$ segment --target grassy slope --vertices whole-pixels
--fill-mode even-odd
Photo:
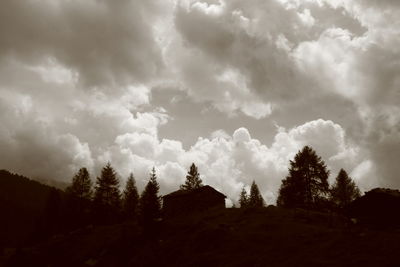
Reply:
[[[397,262],[397,254],[400,248],[400,232],[393,230],[389,231],[366,229],[347,225],[343,219],[324,214],[301,211],[284,210],[271,207],[266,209],[254,210],[226,209],[225,211],[215,211],[202,216],[185,216],[163,222],[158,237],[151,240],[144,238],[139,228],[133,224],[124,224],[89,228],[62,236],[55,237],[44,243],[28,249],[18,256],[19,261],[27,260],[32,267],[36,261],[38,266],[203,266],[395,266]]]

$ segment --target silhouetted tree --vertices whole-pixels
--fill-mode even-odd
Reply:
[[[156,175],[154,166],[150,174],[150,179],[141,195],[140,200],[140,219],[141,223],[145,226],[152,226],[156,219],[160,218],[161,214],[161,199],[158,195],[159,190],[159,186]]]
[[[139,199],[138,191],[136,185],[135,179],[132,173],[131,173],[126,183],[126,186],[123,192],[123,207],[125,216],[130,219],[134,218],[137,214],[137,210]]]
[[[109,162],[101,171],[101,176],[97,177],[94,198],[94,206],[96,214],[101,222],[110,222],[114,220],[118,217],[118,213],[120,208],[120,200],[119,181],[117,175],[115,171]]]
[[[350,178],[345,170],[341,169],[337,177],[336,178],[335,182],[330,191],[330,196],[332,201],[337,207],[342,208],[346,206],[361,195],[359,190],[354,181]]]
[[[290,207],[299,207],[310,208],[324,201],[329,191],[329,187],[328,180],[329,172],[324,162],[311,147],[306,146],[296,154],[294,160],[290,161],[289,174],[282,182],[279,192],[277,203],[279,206]]]
[[[72,195],[80,200],[91,200],[92,196],[92,183],[88,170],[85,168],[81,168],[74,176],[72,182],[72,183],[68,188],[67,186],[66,192],[71,195]]]
[[[246,190],[245,191],[245,187],[243,187],[241,192],[239,200],[240,208],[244,208],[248,207],[249,203],[249,197]]]
[[[74,176],[71,184],[66,190],[67,200],[66,211],[68,220],[71,227],[76,227],[88,223],[90,216],[91,209],[92,192],[92,182],[88,170],[85,168],[81,168]]]
[[[187,175],[186,178],[185,184],[181,185],[180,188],[182,190],[190,190],[198,188],[202,186],[202,181],[200,178],[200,174],[198,173],[198,169],[196,165],[193,162],[192,165],[191,165]]]
[[[250,195],[248,201],[248,206],[251,207],[263,207],[265,204],[263,197],[262,197],[258,187],[254,180],[253,180],[250,190]]]

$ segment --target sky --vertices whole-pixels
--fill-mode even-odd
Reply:
[[[162,195],[177,190],[192,162],[197,165],[203,181],[227,195],[229,204],[236,202],[243,187],[248,189],[254,179],[268,205],[275,203],[281,181],[288,173],[289,160],[305,145],[311,145],[327,164],[332,184],[340,168],[345,169],[364,192],[375,187],[400,188],[400,0],[239,0],[200,1],[192,0],[3,0],[0,15],[0,168],[56,184],[69,183],[77,169],[88,167],[93,180],[108,161],[118,172],[122,188],[130,172],[134,173],[140,191],[148,181],[150,169],[155,166]]]

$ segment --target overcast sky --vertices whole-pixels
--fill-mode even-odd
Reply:
[[[2,0],[0,14],[0,167],[31,177],[69,183],[74,173],[83,165],[89,169],[94,180],[108,160],[117,169],[123,185],[129,173],[134,172],[140,190],[147,181],[150,168],[155,165],[163,194],[176,190],[183,181],[189,165],[194,162],[198,165],[203,181],[226,194],[232,201],[236,201],[243,186],[248,186],[255,180],[268,204],[274,203],[281,180],[286,176],[289,160],[305,145],[311,145],[325,161],[331,171],[330,182],[334,179],[340,168],[347,170],[364,192],[376,186],[400,188],[400,0],[222,0],[218,1],[158,0]]]

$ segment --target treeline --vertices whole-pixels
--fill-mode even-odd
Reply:
[[[37,239],[46,237],[53,234],[83,227],[88,225],[97,224],[113,224],[128,220],[136,222],[145,228],[152,228],[161,217],[162,209],[161,197],[158,192],[160,188],[157,179],[155,168],[152,169],[149,175],[149,180],[141,194],[138,191],[134,175],[131,173],[127,179],[125,186],[122,192],[120,190],[120,183],[117,173],[110,163],[102,168],[100,176],[96,177],[94,185],[87,168],[83,167],[73,176],[71,184],[63,191],[53,188],[49,194],[42,217],[39,222],[36,233]],[[193,163],[188,172],[185,183],[180,186],[180,190],[191,190],[203,186],[197,167]]]
[[[278,193],[277,206],[288,208],[301,208],[319,210],[333,210],[340,211],[361,195],[360,191],[352,179],[345,170],[341,169],[338,174],[333,185],[329,186],[328,179],[330,173],[324,161],[316,153],[311,147],[307,146],[300,150],[290,162],[289,172],[287,177],[283,179]],[[241,208],[258,207],[266,206],[257,185],[253,180],[249,195],[243,186],[239,200],[239,204]]]
[[[134,176],[131,173],[128,178],[123,191],[120,191],[120,182],[114,168],[108,163],[101,171],[94,184],[87,169],[82,167],[73,177],[71,185],[66,188],[65,193],[55,189],[50,192],[41,221],[40,221],[37,233],[42,238],[56,233],[79,228],[93,224],[111,224],[118,223],[125,220],[135,220],[144,225],[150,225],[155,219],[160,217],[161,211],[161,199],[158,194],[159,190],[155,169],[151,171],[148,183],[142,193],[139,195]]]
[[[61,191],[54,189],[49,196],[41,225],[43,231],[52,234],[62,230],[78,228],[90,224],[110,224],[120,222],[124,220],[133,220],[144,226],[152,226],[161,217],[162,209],[161,197],[158,192],[160,188],[154,167],[149,175],[149,180],[141,194],[137,190],[135,176],[131,173],[128,178],[123,191],[120,191],[120,182],[114,168],[108,163],[101,171],[94,184],[87,169],[82,167],[73,177],[71,185],[65,190],[65,194],[61,195]],[[283,180],[278,194],[277,205],[281,207],[292,208],[321,209],[341,209],[360,196],[360,191],[353,181],[342,168],[339,173],[334,184],[329,186],[328,179],[330,172],[324,162],[311,147],[305,146],[290,162],[289,175]],[[238,203],[241,208],[249,208],[262,207],[266,204],[255,181],[252,181],[249,194],[243,186]],[[188,171],[185,183],[180,186],[179,190],[191,190],[203,186],[197,166],[193,163]]]

